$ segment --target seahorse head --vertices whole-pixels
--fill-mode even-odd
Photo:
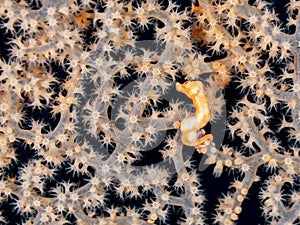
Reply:
[[[181,84],[177,82],[176,85],[176,90],[185,94],[189,97],[189,98],[194,99],[194,97],[200,94],[203,94],[204,92],[204,90],[203,85],[201,81],[186,81],[185,83]]]

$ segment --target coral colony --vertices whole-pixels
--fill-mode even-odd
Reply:
[[[300,1],[228,0],[173,1],[151,0],[0,0],[0,224],[87,224],[106,225],[187,224],[255,225],[259,224],[284,225],[300,224],[300,21],[299,17]]]

